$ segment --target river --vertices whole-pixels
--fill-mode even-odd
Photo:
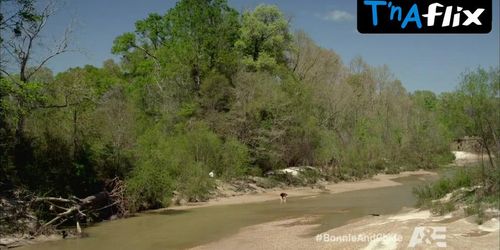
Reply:
[[[311,236],[345,224],[352,220],[373,214],[393,214],[401,210],[415,205],[416,199],[412,192],[413,187],[428,181],[434,180],[437,176],[421,175],[393,179],[402,184],[398,186],[361,190],[332,194],[326,193],[311,197],[289,197],[287,204],[280,204],[279,200],[246,204],[204,207],[185,210],[167,210],[163,212],[147,213],[131,218],[102,223],[84,230],[90,237],[47,242],[21,248],[41,250],[56,249],[89,249],[93,250],[124,249],[175,249],[192,247],[220,239],[235,233],[241,228],[266,222],[308,216],[313,216],[318,219],[312,223],[320,225],[309,235]]]

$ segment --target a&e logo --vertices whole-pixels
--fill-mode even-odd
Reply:
[[[446,237],[446,227],[416,227],[413,233],[408,246],[409,248],[413,248],[419,245],[427,246],[428,247],[432,246],[436,246],[440,248],[447,248]]]

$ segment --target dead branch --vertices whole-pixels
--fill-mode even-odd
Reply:
[[[77,224],[82,218],[88,218],[88,215],[107,209],[115,209],[114,214],[120,217],[127,215],[127,208],[125,196],[125,187],[124,182],[117,178],[107,181],[106,186],[104,191],[98,193],[81,199],[74,196],[68,198],[54,197],[36,197],[31,201],[34,203],[44,203],[50,206],[50,211],[54,211],[58,210],[58,212],[53,219],[43,224],[40,230],[51,226],[57,226],[70,219],[75,220]]]

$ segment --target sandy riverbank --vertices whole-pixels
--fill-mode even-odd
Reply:
[[[401,249],[407,249],[413,237],[415,228],[421,227],[425,230],[432,230],[431,227],[444,227],[446,231],[441,234],[446,236],[441,240],[430,239],[426,244],[425,239],[426,234],[415,238],[416,245],[411,249],[438,249],[437,242],[445,243],[448,249],[499,249],[500,245],[499,224],[498,218],[494,218],[481,225],[476,224],[473,217],[465,218],[461,215],[450,214],[445,216],[433,217],[429,211],[410,210],[396,215],[385,215],[377,217],[365,217],[343,226],[329,230],[318,235],[311,235],[312,230],[319,225],[315,224],[318,218],[308,217],[277,221],[247,227],[242,229],[236,234],[225,239],[193,248],[197,250],[212,249],[363,249],[367,250],[378,249],[386,249],[390,250]]]
[[[170,207],[148,212],[160,212],[166,209],[172,209],[181,210],[212,206],[251,203],[273,200],[279,201],[279,195],[282,191],[288,193],[290,199],[294,199],[294,197],[313,197],[322,193],[336,193],[366,189],[370,189],[401,185],[401,183],[394,181],[394,179],[414,175],[436,175],[436,173],[420,170],[421,171],[405,172],[395,175],[379,174],[370,179],[352,182],[344,182],[332,184],[325,184],[321,188],[299,187],[295,188],[291,187],[279,189],[260,189],[258,193],[244,193],[230,192],[231,196],[212,199],[207,202],[188,203],[187,205]],[[57,240],[62,239],[60,235],[41,236],[33,238],[23,235],[14,235],[0,238],[0,249],[18,246],[34,244],[41,242]]]
[[[158,211],[162,211],[166,209],[172,209],[179,210],[218,205],[227,205],[260,202],[272,200],[279,200],[279,194],[282,192],[286,192],[290,197],[299,196],[314,196],[323,193],[336,193],[374,188],[378,188],[401,185],[400,183],[393,181],[393,179],[410,176],[411,175],[437,175],[436,173],[422,170],[416,171],[403,172],[394,175],[384,174],[379,174],[369,179],[352,182],[328,183],[323,188],[297,187],[298,188],[290,187],[282,189],[260,189],[260,191],[255,193],[234,193],[234,192],[226,197],[220,197],[212,199],[206,202],[189,203],[181,206],[174,206],[163,209],[155,210]],[[466,166],[481,161],[482,157],[480,155],[473,153],[461,151],[454,151],[452,152],[455,156],[455,159],[452,165],[459,166]]]
[[[421,227],[425,230],[432,230],[431,227],[445,227],[445,239],[425,241],[428,231],[424,231],[423,237],[416,237],[416,246],[412,249],[438,249],[437,242],[445,242],[448,249],[500,249],[500,226],[498,217],[487,221],[479,226],[475,221],[475,217],[465,217],[463,212],[459,211],[443,216],[432,216],[428,210],[407,209],[398,214],[393,215],[369,216],[358,219],[346,225],[328,230],[318,236],[311,233],[319,226],[318,217],[306,217],[270,222],[243,228],[236,234],[221,240],[193,248],[198,250],[205,249],[363,249],[367,250],[378,249],[407,249],[414,235],[415,228]],[[392,179],[413,175],[430,174],[436,173],[423,171],[407,172],[396,175],[378,175],[371,179],[350,183],[329,184],[326,188],[332,193],[400,185]],[[203,205],[209,205],[242,203],[241,199],[249,201],[253,199],[260,201],[270,199],[276,199],[277,192],[272,192],[258,196],[233,197],[226,200],[209,202]],[[453,165],[462,166],[480,161],[481,157],[475,154],[457,151],[452,153],[457,157]],[[315,195],[316,190],[293,189],[288,192],[295,195]],[[346,238],[358,237],[361,235],[360,240],[346,240]],[[344,242],[340,239],[336,236],[344,237]],[[493,212],[498,215],[498,211]]]
[[[480,154],[463,151],[452,151],[455,157],[455,159],[452,165],[461,166],[465,166],[470,165],[475,163],[479,163],[482,161],[488,161],[488,155],[486,154]]]
[[[402,185],[393,179],[415,175],[437,175],[436,173],[420,170],[419,171],[405,172],[393,175],[383,174],[376,175],[372,178],[353,182],[329,183],[325,183],[319,188],[303,187],[293,188],[293,187],[269,189],[260,189],[252,193],[227,192],[225,197],[221,197],[212,199],[207,202],[189,203],[185,205],[166,208],[180,210],[212,206],[238,204],[253,203],[274,200],[279,203],[279,193],[284,192],[289,193],[289,199],[296,197],[314,197],[324,193],[337,193],[360,190],[371,189]],[[294,248],[310,248],[309,245],[315,248],[329,248],[333,247],[325,242],[315,243],[313,236],[304,237],[310,229],[316,227],[314,224],[314,218],[300,218],[292,220],[272,222],[241,229],[239,233],[223,240],[219,242],[214,242],[204,246],[200,246],[201,249],[219,248],[223,245],[240,244],[240,240],[249,244],[242,244],[243,248],[255,248],[254,244],[258,243],[267,248],[276,248],[275,245],[280,248],[285,248],[289,245]],[[363,225],[370,225],[374,226],[371,230],[375,232],[380,229],[380,225],[392,225],[397,228],[401,226],[401,221],[397,221],[387,222],[387,218],[382,217],[362,218]],[[456,158],[455,165],[463,165],[464,161],[471,162],[476,162],[480,159],[477,155],[458,152],[454,152]],[[55,240],[60,238],[60,236],[52,236],[39,239],[23,240],[17,241],[12,245],[19,245],[32,244],[39,241]],[[333,230],[340,230],[346,227],[353,232],[358,229],[363,230],[358,224],[350,224]],[[4,238],[0,243],[0,248],[11,245],[4,241],[17,240]],[[164,211],[166,209],[161,209],[152,212]],[[488,234],[479,233],[481,237]],[[331,231],[334,233],[343,231]],[[284,240],[278,240],[281,236]],[[390,247],[383,249],[394,249]],[[287,230],[282,230],[284,226]]]
[[[394,181],[394,179],[411,176],[412,175],[437,175],[436,173],[422,170],[417,171],[403,172],[394,175],[384,174],[379,174],[369,179],[359,181],[351,182],[330,183],[323,186],[323,188],[297,187],[290,187],[282,189],[276,189],[262,190],[261,193],[243,194],[234,194],[234,196],[217,198],[204,202],[190,203],[185,205],[166,208],[167,209],[183,210],[188,209],[219,205],[226,205],[252,203],[273,200],[279,201],[279,194],[285,192],[289,195],[289,199],[300,196],[315,196],[324,193],[337,193],[360,190],[396,186],[401,185],[401,183]],[[153,212],[163,211],[166,209],[160,209]]]

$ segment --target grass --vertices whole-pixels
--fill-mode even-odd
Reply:
[[[469,170],[461,169],[456,172],[454,176],[450,177],[440,178],[437,182],[417,187],[413,190],[418,200],[418,206],[425,207],[431,204],[433,200],[436,200],[442,198],[447,194],[462,187],[471,187],[476,182],[477,174],[475,170]]]
[[[476,216],[476,222],[480,224],[486,219],[485,210],[491,207],[498,208],[499,204],[499,199],[497,186],[488,184],[484,186],[485,183],[495,183],[499,181],[496,178],[497,171],[491,171],[483,174],[481,165],[458,170],[453,176],[447,177],[443,177],[434,183],[421,186],[414,189],[414,193],[418,198],[417,206],[430,209],[433,214],[442,215],[454,211],[460,207],[464,208],[465,216]],[[452,192],[450,199],[441,199]]]

